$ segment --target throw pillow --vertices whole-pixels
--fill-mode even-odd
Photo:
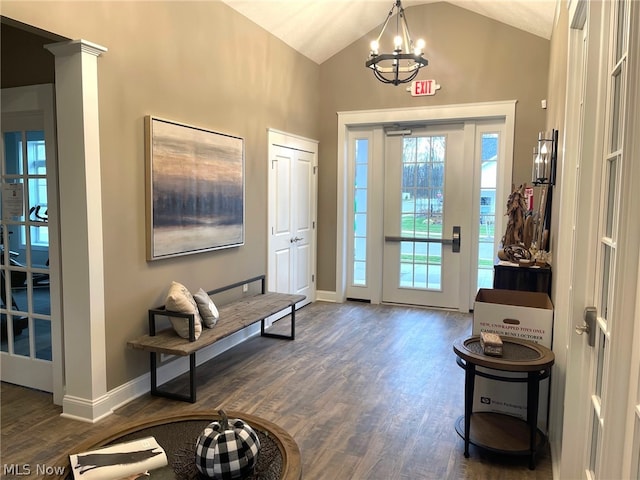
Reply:
[[[182,313],[193,314],[195,323],[195,338],[198,339],[202,331],[202,320],[196,303],[193,297],[187,288],[180,283],[173,281],[170,286],[165,303],[165,308],[168,310]],[[180,337],[189,339],[189,319],[185,318],[168,316],[173,328]]]
[[[208,294],[201,288],[193,295],[195,300],[204,325],[209,328],[213,328],[216,324],[219,318],[219,313],[214,303]]]

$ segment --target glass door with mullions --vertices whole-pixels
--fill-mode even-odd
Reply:
[[[13,377],[25,378],[27,386],[51,391],[52,376],[51,307],[49,273],[49,237],[47,187],[47,160],[44,129],[38,128],[38,119],[19,118],[17,123],[3,117],[1,176],[2,174],[2,219],[0,223],[0,245],[1,279],[0,302],[1,336],[0,349],[3,365],[2,380],[11,381]]]
[[[464,150],[464,130],[462,125],[431,127],[422,131],[415,130],[410,136],[387,136],[385,162],[385,188],[383,301],[388,302],[454,308],[459,306],[460,263],[459,243],[462,225],[469,232],[469,209],[465,202],[471,187],[463,185],[466,176],[462,170]]]

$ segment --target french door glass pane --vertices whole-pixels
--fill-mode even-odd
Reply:
[[[612,250],[610,246],[606,244],[602,244],[603,252],[602,264],[601,293],[600,306],[599,310],[602,318],[607,319],[608,317],[609,288],[610,269],[612,260]]]
[[[599,336],[597,358],[596,371],[595,394],[600,400],[602,397],[602,390],[604,370],[605,358],[606,351],[607,347],[607,342],[606,335],[598,327]]]
[[[15,327],[17,320],[21,320],[14,317],[14,326],[13,351],[14,355],[17,355],[26,357],[30,357],[30,329],[27,323],[25,322],[23,327],[17,335]]]
[[[615,61],[620,60],[624,54],[626,49],[627,36],[625,35],[627,23],[626,13],[627,13],[627,4],[626,0],[617,0],[617,15],[616,44],[616,48]]]
[[[598,449],[598,445],[600,434],[600,424],[598,416],[594,408],[592,419],[592,428],[591,441],[589,461],[589,469],[591,473],[591,477],[595,479],[595,475],[597,464]]]
[[[478,245],[477,288],[491,288],[493,284],[493,267],[495,255],[494,241],[496,208],[495,200],[496,198],[497,168],[499,137],[498,133],[483,133],[481,140],[481,180]]]
[[[46,149],[43,130],[4,132],[3,183],[22,184],[24,195],[23,215],[2,219],[3,234],[0,250],[2,254],[2,301],[0,306],[2,321],[1,350],[15,355],[51,361],[51,306],[49,284],[49,244]],[[12,325],[12,335],[9,336],[8,325]]]
[[[44,135],[44,131],[26,131],[27,147],[27,169],[28,175],[46,175],[46,155]]]
[[[18,175],[22,173],[23,144],[23,132],[19,131],[19,132],[4,132],[5,152],[5,175]]]
[[[636,448],[635,449],[634,458],[632,467],[632,478],[635,478],[636,480],[640,480],[640,405],[637,405],[636,407],[634,435]]]
[[[620,108],[622,80],[622,70],[620,69],[613,75],[612,84],[612,101],[610,114],[611,116],[611,128],[610,132],[611,146],[611,151],[614,152],[619,148],[619,135],[620,113]]]
[[[432,136],[408,137],[403,140],[400,230],[402,238],[412,237],[417,239],[442,238],[444,178],[444,167],[446,143],[446,137],[442,135]],[[441,269],[442,262],[441,245],[436,243],[401,241],[401,246],[399,287],[438,290],[442,288]]]
[[[617,192],[616,183],[617,157],[608,162],[608,194],[606,199],[607,203],[605,225],[605,237],[612,238],[613,234],[614,212],[616,193]]]
[[[52,348],[50,340],[51,336],[51,323],[49,320],[41,319],[34,319],[35,331],[35,355],[38,359],[52,361]]]

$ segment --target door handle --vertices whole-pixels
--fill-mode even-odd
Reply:
[[[582,335],[584,333],[588,333],[588,345],[592,347],[595,346],[596,323],[597,315],[597,309],[594,307],[586,307],[584,313],[584,324],[576,326],[575,330],[578,335]]]
[[[297,237],[295,237],[290,239],[290,243],[296,243],[304,239],[300,237],[295,236]]]
[[[428,238],[420,237],[389,236],[385,236],[385,241],[390,242],[401,242],[405,241],[408,242],[431,243],[439,243],[445,245],[452,245],[452,252],[459,253],[461,244],[461,226],[454,226],[451,239]]]

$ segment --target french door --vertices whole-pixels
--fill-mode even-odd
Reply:
[[[640,7],[630,0],[612,2],[578,2],[573,15],[575,46],[570,45],[571,64],[582,71],[584,104],[575,105],[576,118],[581,118],[581,131],[572,135],[579,137],[573,145],[583,162],[579,163],[575,213],[575,235],[582,240],[575,243],[582,255],[575,254],[572,279],[573,305],[573,322],[577,332],[570,338],[565,405],[573,407],[565,411],[563,444],[575,444],[579,447],[563,453],[561,474],[567,477],[593,480],[609,478],[640,478],[638,447],[640,443],[640,393],[638,389],[640,370],[637,340],[640,334],[637,303],[639,273],[638,269],[637,186],[640,176],[637,156],[640,149],[636,136],[640,124],[638,106],[640,68],[638,61]]]
[[[0,296],[2,380],[49,392],[54,392],[54,362],[61,363],[61,347],[59,285],[55,275],[57,264],[57,170],[55,140],[53,129],[53,94],[49,85],[2,90],[2,153],[0,165],[2,193],[0,231]]]
[[[464,186],[470,182],[464,171],[464,125],[451,125],[415,130],[409,135],[397,136],[387,136],[385,162],[383,278],[382,300],[386,302],[454,308],[459,306],[461,269],[461,235],[471,233],[471,189]]]

